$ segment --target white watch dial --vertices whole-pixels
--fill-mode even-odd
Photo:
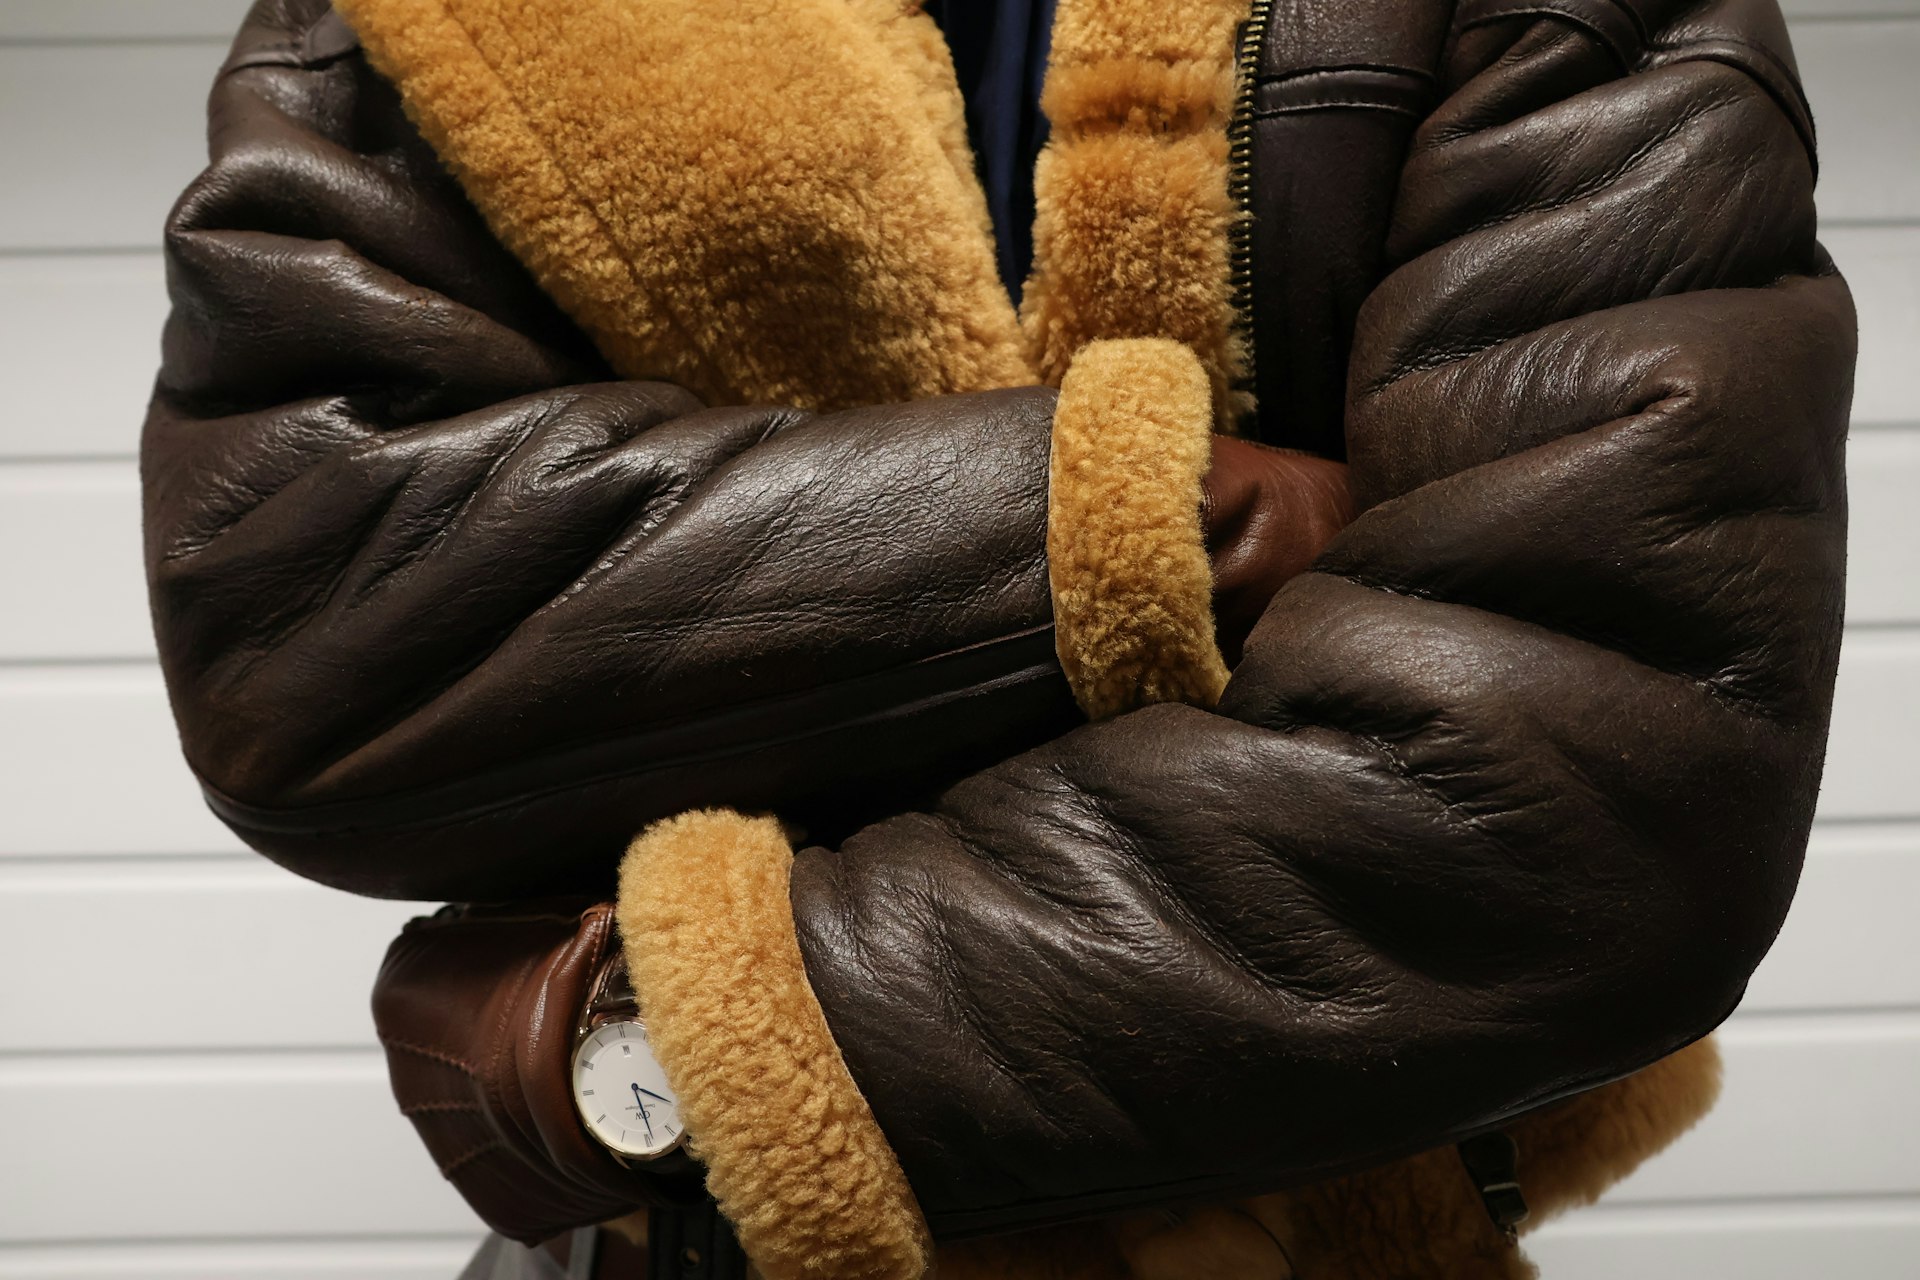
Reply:
[[[573,1067],[573,1093],[582,1118],[590,1132],[613,1151],[632,1157],[659,1156],[679,1145],[684,1135],[676,1098],[648,1044],[644,1025],[637,1021],[617,1021],[601,1027],[581,1042],[575,1053]]]

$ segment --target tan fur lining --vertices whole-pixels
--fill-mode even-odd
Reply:
[[[769,1280],[905,1280],[923,1275],[932,1254],[923,1217],[890,1147],[845,1065],[805,973],[787,895],[792,851],[776,820],[708,809],[656,823],[632,843],[620,869],[617,918],[631,975],[659,1059],[677,1093],[697,1155],[709,1166],[708,1186],[737,1229],[742,1246]]]
[[[1218,700],[1228,673],[1215,640],[1211,603],[1211,569],[1202,541],[1199,512],[1201,482],[1209,462],[1213,412],[1207,373],[1187,346],[1157,338],[1095,342],[1082,350],[1065,377],[1054,417],[1047,549],[1058,655],[1079,703],[1091,718],[1100,718],[1151,702],[1180,701],[1209,706]]]
[[[1047,382],[1058,384],[1081,347],[1100,338],[1159,337],[1185,343],[1198,356],[1209,380],[1218,421],[1225,429],[1247,407],[1228,393],[1247,362],[1231,299],[1228,233],[1236,215],[1229,192],[1227,131],[1235,98],[1235,28],[1248,15],[1248,0],[1060,0],[1043,101],[1053,132],[1036,170],[1035,266],[1023,296],[1021,317],[1033,362]]]
[[[771,401],[823,408],[1033,383],[959,126],[958,92],[929,17],[873,0],[693,0],[643,5],[624,0],[340,0],[374,65],[398,85],[408,112],[499,235],[626,377],[671,379],[716,402]]]

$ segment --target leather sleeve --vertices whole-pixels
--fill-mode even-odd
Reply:
[[[1627,56],[1586,26],[1524,6],[1464,6],[1440,103],[1413,140],[1387,250],[1392,269],[1361,310],[1350,373],[1346,432],[1361,515],[1269,608],[1216,711],[1156,705],[1085,727],[957,785],[934,807],[795,854],[787,886],[804,972],[836,1045],[937,1238],[1190,1195],[1269,1189],[1427,1148],[1644,1066],[1705,1034],[1733,1008],[1793,893],[1819,783],[1840,632],[1845,516],[1842,452],[1855,351],[1848,291],[1816,243],[1809,141],[1771,7],[1726,38],[1695,5],[1686,23],[1617,32]],[[630,868],[629,956],[661,943],[726,951],[648,904],[647,878],[685,861],[667,839]]]
[[[607,887],[621,846],[649,819],[713,800],[777,808],[800,819],[893,812],[1078,720],[1053,650],[1044,543],[1052,390],[1033,388],[818,415],[778,408],[708,408],[673,386],[619,380],[493,238],[323,3],[258,4],[211,96],[211,164],[173,211],[165,238],[173,311],[142,447],[148,562],[158,646],[186,754],[217,812],[252,845],[301,874],[364,894],[472,900]]]

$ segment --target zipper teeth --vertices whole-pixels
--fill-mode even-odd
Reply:
[[[1252,260],[1251,197],[1255,98],[1258,63],[1278,0],[1251,0],[1248,18],[1240,30],[1236,52],[1237,85],[1232,115],[1228,125],[1229,159],[1228,187],[1234,215],[1228,231],[1230,296],[1235,324],[1245,342],[1252,342]],[[1250,366],[1241,381],[1251,381]]]

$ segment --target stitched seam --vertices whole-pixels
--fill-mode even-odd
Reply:
[[[1469,20],[1460,27],[1463,32],[1515,18],[1530,17],[1543,20],[1557,21],[1585,33],[1606,51],[1624,76],[1633,72],[1633,64],[1628,55],[1602,27],[1591,18],[1550,5],[1525,5],[1494,11]]]
[[[495,1137],[469,1149],[440,1166],[439,1171],[443,1177],[450,1178],[460,1169],[492,1151],[504,1149],[504,1143]]]
[[[381,1044],[389,1051],[399,1051],[409,1053],[458,1070],[478,1080],[479,1074],[478,1069],[462,1058],[405,1040],[389,1037],[381,1037]]]
[[[1328,109],[1363,109],[1376,110],[1406,116],[1417,120],[1423,118],[1422,113],[1403,105],[1374,100],[1336,99],[1271,108],[1267,108],[1254,112],[1251,119],[1261,120]]]
[[[477,1103],[469,1101],[428,1101],[401,1107],[401,1115],[409,1117],[420,1115],[451,1113],[465,1113],[484,1114],[485,1109]]]
[[[1296,69],[1254,77],[1254,83],[1261,87],[1283,84],[1302,79],[1339,76],[1345,73],[1367,73],[1411,80],[1430,87],[1437,79],[1430,73],[1410,68],[1380,64],[1354,63],[1316,66]]]

